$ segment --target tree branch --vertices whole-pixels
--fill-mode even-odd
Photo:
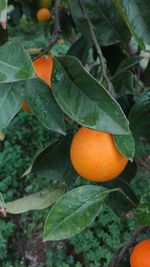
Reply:
[[[96,50],[100,61],[102,72],[102,77],[106,80],[108,87],[108,89],[111,94],[111,95],[115,96],[115,92],[112,84],[107,75],[107,70],[106,61],[104,57],[103,56],[102,51],[100,47],[95,34],[93,25],[89,17],[83,2],[83,0],[78,0],[83,14],[88,26],[92,41],[94,46]]]
[[[116,255],[111,261],[109,265],[109,267],[118,267],[120,262],[121,262],[124,257],[124,256],[127,251],[132,245],[139,234],[144,228],[143,226],[139,225],[137,227],[132,234],[130,238],[119,253],[119,254]]]
[[[41,53],[32,60],[35,60],[43,55],[47,54],[52,47],[56,42],[58,38],[60,33],[61,33],[60,20],[59,16],[60,4],[61,1],[59,0],[55,0],[55,6],[54,11],[55,9],[54,18],[54,30],[47,46],[45,49],[41,50]]]
[[[54,22],[54,31],[49,41],[49,43],[46,49],[47,51],[47,53],[50,49],[56,42],[58,38],[60,33],[61,33],[60,20],[59,14],[60,6],[60,2],[61,2],[60,0],[56,0],[55,3],[55,7]]]

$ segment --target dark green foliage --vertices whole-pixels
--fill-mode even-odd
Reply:
[[[149,156],[150,152],[149,135],[149,114],[150,91],[144,86],[149,84],[149,58],[141,49],[149,49],[150,37],[148,25],[150,20],[149,11],[150,5],[147,0],[140,1],[136,0],[91,0],[77,1],[62,0],[60,11],[61,32],[59,39],[50,51],[55,60],[52,75],[52,90],[36,78],[28,79],[36,76],[31,62],[39,53],[32,49],[44,49],[48,44],[55,27],[54,12],[51,21],[44,23],[38,23],[36,13],[39,8],[39,1],[29,0],[0,0],[0,46],[8,39],[8,43],[0,47],[0,129],[7,127],[4,131],[6,136],[5,140],[0,143],[0,191],[5,199],[8,213],[7,218],[0,218],[0,267],[91,267],[107,267],[111,258],[131,235],[131,231],[135,228],[134,221],[128,223],[126,213],[133,210],[137,221],[144,225],[149,225],[149,192],[142,198],[149,184]],[[118,187],[124,190],[123,195],[118,191],[110,194],[105,203],[99,202],[99,194],[90,195],[93,187],[100,189],[97,183],[93,185],[79,177],[75,182],[77,175],[72,169],[69,155],[70,141],[74,132],[80,125],[99,130],[114,133],[115,144],[124,156],[132,161],[135,153],[136,163],[129,163],[125,170],[116,180],[104,183],[106,192]],[[64,190],[64,184],[68,192],[62,198],[62,204],[58,201],[51,213],[50,208],[40,211],[27,212],[20,215],[10,215],[13,209],[9,201],[34,193],[44,188],[53,189],[58,183],[61,188],[60,196]],[[30,210],[39,207],[40,202],[31,194],[25,206],[19,205],[19,211]],[[44,222],[49,213],[47,240],[61,240],[42,243],[42,234]],[[27,102],[35,117],[31,113],[19,112],[23,99]],[[40,195],[46,208],[59,198],[51,194],[51,203],[44,202],[44,193]],[[71,237],[86,225],[88,229],[68,241],[60,238]],[[120,266],[127,266],[130,258],[128,252]],[[53,0],[50,9],[56,12]],[[90,187],[90,191],[83,193],[83,189]],[[65,234],[72,228],[71,236]],[[78,184],[82,186],[82,190],[76,188]],[[5,7],[8,1],[8,11]],[[7,29],[5,32],[6,22],[7,17]],[[22,176],[25,170],[27,175]],[[31,200],[33,204],[28,207]],[[100,210],[102,215],[97,215]],[[72,199],[72,191],[75,192]],[[58,227],[56,231],[56,220]],[[101,48],[104,58],[101,54]],[[76,58],[81,60],[82,64]]]
[[[106,205],[103,211],[92,226],[69,241],[51,242],[42,243],[42,230],[44,221],[50,209],[40,211],[30,212],[14,217],[9,215],[7,220],[0,219],[0,266],[5,267],[19,267],[22,259],[22,266],[26,267],[25,263],[28,262],[28,266],[32,266],[33,260],[36,259],[38,267],[71,267],[80,267],[85,266],[96,267],[100,266],[107,267],[110,259],[113,255],[130,235],[130,231],[135,225],[121,224],[120,220]],[[38,190],[43,187],[44,181],[35,176],[30,176],[21,178],[22,172],[25,171],[30,164],[36,152],[44,146],[50,141],[51,137],[48,131],[43,127],[39,123],[35,117],[29,113],[25,113],[24,111],[20,111],[9,126],[5,130],[6,137],[4,142],[0,142],[0,164],[1,174],[0,187],[5,199],[10,200],[15,199]],[[144,186],[146,179],[141,179],[144,175],[139,173],[133,184],[133,189],[138,189],[139,195]],[[75,185],[85,184],[82,180]],[[31,257],[32,260],[27,259],[27,255]]]

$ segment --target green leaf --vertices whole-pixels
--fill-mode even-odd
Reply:
[[[138,1],[140,0],[113,0],[114,4],[115,3],[118,10],[124,19],[130,31],[139,45],[142,49],[147,49],[150,44],[150,31],[149,27],[150,19],[149,13],[150,7],[150,1],[146,0]]]
[[[71,139],[69,135],[65,136],[67,137],[56,138],[45,148],[40,151],[34,160],[33,163],[28,172],[26,171],[25,175],[30,173],[34,173],[39,175],[38,176],[46,177],[50,177],[50,179],[55,180],[61,180],[59,179],[68,180],[73,180],[73,176],[77,176],[73,169],[71,165],[70,158],[70,145]]]
[[[140,202],[139,206],[137,208],[134,213],[135,220],[140,224],[146,226],[150,226],[150,185],[146,193],[144,194],[143,195]]]
[[[95,1],[89,0],[85,0],[84,3],[86,10],[91,21],[94,27],[93,27],[97,38],[100,45],[102,46],[106,46],[120,42],[126,42],[129,36],[129,32],[123,20],[120,15],[116,10],[115,6],[112,1],[108,0],[101,0]],[[79,30],[87,40],[88,42],[91,41],[91,38],[88,27],[87,22],[82,13],[79,3],[79,1],[75,1],[69,0],[69,6],[73,19]]]
[[[135,153],[135,142],[133,137],[132,134],[128,134],[130,135],[116,135],[114,136],[114,140],[115,144],[120,152],[132,162],[133,162],[133,160]]]
[[[0,82],[3,83],[13,82],[22,80],[34,77],[34,69],[32,63],[32,62],[27,52],[21,44],[13,42],[8,42],[1,47],[0,48]]]
[[[125,96],[125,94],[133,94],[133,89],[134,77],[132,72],[130,71],[125,71],[122,73],[123,72],[116,74],[118,75],[114,75],[112,80],[116,93],[120,96]]]
[[[110,189],[119,188],[123,191],[114,192],[108,195],[106,201],[107,203],[120,218],[123,218],[127,213],[135,208],[136,207],[134,206],[139,204],[139,200],[129,184],[134,177],[136,172],[136,167],[135,163],[130,163],[130,161],[124,171],[120,174],[118,178],[108,182],[102,183],[102,187],[103,186]],[[123,194],[119,194],[122,193],[123,192]]]
[[[52,94],[52,92],[49,86],[41,80],[36,78],[35,79],[31,79],[26,81],[26,87],[24,92],[26,101],[34,114],[44,126],[48,129],[61,134],[65,135],[65,130],[64,115],[63,113],[57,104]]]
[[[142,136],[148,138],[150,137],[150,89],[149,89],[145,92],[138,98],[129,115],[130,126],[134,136],[137,137]]]
[[[132,57],[125,58],[119,65],[115,74],[116,77],[117,75],[124,72],[138,63],[142,60],[142,57],[136,56],[130,56]]]
[[[81,59],[82,64],[84,65],[86,62],[88,55],[89,49],[89,45],[86,40],[82,35],[78,40],[74,42],[70,49],[68,50],[67,54],[71,56],[77,57],[80,61]]]
[[[8,0],[1,0],[0,3],[0,23],[3,29],[6,29],[6,25],[7,15],[7,10]]]
[[[81,186],[76,188],[62,196],[56,203],[52,208],[46,220],[44,228],[44,241],[53,240],[59,240],[69,238],[81,232],[84,228],[88,226],[94,221],[95,217],[99,214],[103,204],[105,197],[112,191],[99,186],[90,185],[85,186]]]
[[[55,98],[58,104],[64,112],[79,124],[93,129],[116,134],[125,135],[129,133],[128,121],[124,114],[119,105],[110,95],[104,88],[100,83],[93,78],[81,64],[78,60],[73,57],[67,56],[62,56],[54,60],[54,66],[52,74],[52,90]]]
[[[13,214],[17,214],[25,212],[32,210],[37,210],[44,209],[54,204],[59,197],[63,194],[65,188],[57,187],[56,186],[49,189],[44,189],[38,192],[22,198],[12,201],[6,203],[6,211],[9,213]]]
[[[0,129],[2,129],[6,127],[16,114],[20,109],[22,102],[23,96],[22,98],[21,94],[18,94],[18,90],[21,90],[22,92],[22,83],[18,82],[14,82],[16,83],[2,84],[0,84],[0,123]]]

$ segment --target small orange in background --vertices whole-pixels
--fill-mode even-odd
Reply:
[[[98,182],[102,182],[111,180],[117,177],[124,169],[127,164],[128,160],[126,157],[121,154],[115,145],[112,134],[89,129],[82,126],[76,133],[72,141],[70,152],[71,160],[73,166],[79,175],[88,180]]]
[[[131,267],[150,267],[150,239],[146,239],[144,240],[143,240],[136,245],[133,250],[130,257],[130,263]]]
[[[28,105],[27,105],[25,101],[22,103],[22,109],[28,112],[31,112],[31,110]]]
[[[50,20],[52,16],[52,14],[50,10],[46,8],[41,8],[37,11],[36,16],[38,21],[41,22],[46,22]]]
[[[36,75],[46,83],[50,86],[51,84],[51,77],[53,66],[53,60],[51,56],[47,55],[48,56],[43,56],[39,58],[34,61],[33,62],[34,67]],[[26,111],[30,112],[31,111],[27,104],[25,103],[27,102],[23,102],[22,104],[22,108]]]

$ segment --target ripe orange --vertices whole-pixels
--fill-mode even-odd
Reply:
[[[53,61],[52,57],[48,56],[43,56],[39,58],[34,61],[33,62],[33,63],[35,70],[36,75],[46,83],[50,86],[51,84],[51,77],[53,66]],[[22,108],[26,111],[31,111],[27,104],[24,102],[23,101]]]
[[[35,70],[36,75],[43,80],[50,86],[51,84],[51,75],[53,67],[53,61],[52,57],[48,56],[43,56],[39,58],[34,61],[33,62],[33,63]]]
[[[131,254],[130,259],[130,263],[131,267],[150,267],[150,239],[145,239],[147,240],[144,240],[138,243],[134,248]]]
[[[36,17],[37,15],[37,20],[40,22],[45,22],[49,21],[52,16],[52,14],[49,9],[45,8],[40,8],[37,12]]]
[[[77,132],[73,138],[70,151],[71,161],[74,168],[78,174],[88,180],[95,181],[99,182],[112,180],[116,177],[122,172],[126,165],[129,160],[121,154],[115,146],[112,134],[102,132],[94,130],[89,129],[82,126]]]

